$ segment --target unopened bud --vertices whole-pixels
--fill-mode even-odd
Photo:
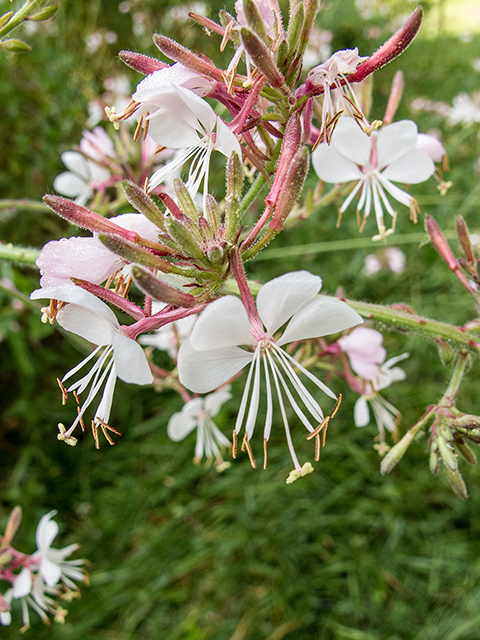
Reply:
[[[122,187],[128,201],[136,211],[141,213],[161,230],[166,231],[164,215],[163,213],[148,194],[138,185],[130,181],[122,181]]]
[[[381,461],[380,469],[383,476],[384,475],[390,472],[402,458],[413,440],[413,435],[409,430],[396,445],[394,445]]]
[[[477,458],[475,454],[469,446],[463,441],[455,441],[455,446],[458,451],[466,462],[472,465],[477,465]]]
[[[240,31],[241,40],[246,50],[250,56],[258,70],[267,78],[272,88],[280,89],[288,95],[289,91],[285,84],[285,79],[279,70],[268,47],[254,32],[249,29],[242,27]]]
[[[228,242],[233,243],[239,232],[242,214],[241,207],[241,196],[243,187],[244,175],[242,162],[235,151],[228,160],[226,172],[226,195],[225,218],[225,236]]]
[[[134,52],[123,50],[118,53],[119,57],[126,65],[135,70],[146,75],[150,74],[156,71],[160,70],[169,66],[168,64],[162,62],[158,59]]]
[[[179,291],[170,285],[164,282],[150,271],[140,266],[136,265],[132,267],[132,275],[135,283],[141,291],[155,300],[170,305],[177,307],[185,307],[189,308],[194,306],[195,302],[195,297],[189,294]]]
[[[27,19],[34,21],[43,21],[48,19],[53,16],[56,12],[58,8],[56,5],[50,5],[33,14],[29,15]]]
[[[180,207],[185,215],[193,221],[197,222],[199,217],[198,212],[190,193],[184,183],[180,179],[176,178],[174,181],[174,188]]]
[[[310,35],[316,19],[317,14],[320,8],[320,0],[306,0],[305,5],[305,17],[302,28],[300,38],[299,54],[303,56],[303,54],[310,40]]]
[[[475,258],[471,243],[470,237],[469,233],[468,228],[464,219],[461,215],[456,215],[456,229],[460,243],[465,255],[468,262],[473,265],[475,264]]]
[[[290,170],[301,144],[302,132],[301,120],[299,114],[295,113],[288,121],[285,132],[275,178],[271,189],[266,198],[266,204],[271,205],[275,204],[286,183],[287,175]]]
[[[440,338],[436,338],[439,353],[442,364],[445,366],[451,363],[455,357],[455,352],[450,345]]]
[[[4,26],[10,19],[14,14],[14,11],[10,11],[0,16],[0,28]]]
[[[56,214],[77,226],[95,233],[101,233],[119,236],[133,243],[138,241],[140,237],[138,233],[124,229],[110,220],[82,206],[77,204],[73,201],[59,196],[47,195],[42,199]]]
[[[220,226],[220,222],[221,218],[217,203],[213,196],[211,194],[207,194],[205,201],[205,214],[211,230],[214,236],[216,236],[218,232]]]
[[[129,262],[143,265],[150,268],[159,270],[165,273],[174,272],[174,267],[168,262],[160,258],[155,254],[147,249],[125,239],[120,237],[104,234],[100,234],[97,238],[111,251]]]
[[[31,51],[31,47],[23,41],[19,39],[7,39],[9,40],[0,41],[0,48],[6,51],[10,51],[16,53],[21,53]]]
[[[436,439],[437,446],[438,444],[439,453],[445,466],[452,472],[458,469],[458,464],[457,459],[453,451],[447,443],[441,436]]]
[[[460,497],[465,500],[468,498],[468,494],[465,483],[458,469],[454,471],[449,470],[448,467],[445,468],[449,482],[449,483],[453,491]]]
[[[203,240],[195,237],[187,226],[182,220],[178,220],[173,218],[166,219],[168,233],[172,238],[183,250],[185,254],[204,263],[205,257],[201,248],[199,245]]]
[[[365,61],[359,65],[353,74],[349,75],[348,80],[351,82],[359,82],[372,73],[383,67],[397,57],[406,50],[417,34],[420,28],[423,18],[423,8],[419,5],[402,27],[390,38],[371,56]]]
[[[304,4],[303,1],[298,3],[292,11],[289,22],[287,33],[288,55],[287,66],[291,65],[299,47],[299,39],[304,24],[305,14]]]
[[[16,506],[10,514],[2,541],[1,547],[5,547],[10,544],[20,524],[22,515],[22,510],[20,506]]]
[[[309,152],[306,146],[299,150],[290,167],[285,179],[285,183],[280,191],[276,202],[274,214],[270,222],[269,226],[276,234],[281,230],[285,221],[297,202],[302,190],[308,172],[309,164]]]
[[[404,79],[402,71],[397,71],[394,77],[390,94],[383,122],[386,125],[391,124],[393,120],[397,110],[402,97],[404,85]]]
[[[244,14],[247,21],[248,26],[267,44],[269,43],[269,39],[266,31],[264,21],[254,1],[255,0],[243,0],[242,3]]]
[[[430,449],[429,463],[429,467],[432,474],[436,475],[438,472],[440,460],[440,457],[438,453],[438,449],[436,446],[432,446],[431,451]]]
[[[221,82],[223,79],[222,73],[211,61],[206,58],[198,56],[188,49],[171,39],[161,35],[155,34],[153,38],[155,44],[162,53],[173,60],[180,63],[184,66],[198,73],[206,75]]]

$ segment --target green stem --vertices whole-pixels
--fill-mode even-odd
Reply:
[[[439,403],[439,405],[446,404],[444,403],[450,404],[455,400],[464,374],[467,362],[468,356],[466,352],[463,351],[458,353],[455,362],[450,382],[442,398]]]
[[[446,341],[454,348],[476,352],[480,352],[480,336],[449,324],[412,314],[396,309],[376,304],[345,300],[346,303],[359,313],[362,317],[376,321],[398,330],[411,332],[434,339],[440,338]]]
[[[43,4],[44,0],[27,0],[23,6],[17,11],[15,13],[11,18],[0,30],[0,38],[11,32],[23,22],[34,9]]]
[[[242,213],[246,211],[255,199],[259,193],[266,182],[265,178],[262,174],[258,174],[257,177],[251,186],[247,193],[242,200],[241,209]]]
[[[40,251],[38,249],[15,246],[10,243],[8,244],[0,244],[0,260],[7,260],[33,267],[35,266],[35,262],[38,257]]]
[[[51,211],[42,201],[36,202],[38,201],[26,200],[21,199],[19,200],[0,200],[0,210],[4,209],[27,210],[38,211],[45,213]]]

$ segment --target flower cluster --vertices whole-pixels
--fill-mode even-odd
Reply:
[[[83,560],[67,560],[66,558],[79,548],[77,544],[72,544],[62,549],[51,548],[52,543],[58,532],[58,524],[51,519],[56,515],[56,511],[51,511],[40,519],[36,532],[37,550],[31,555],[22,554],[12,546],[12,539],[20,523],[21,515],[20,507],[16,507],[11,514],[3,537],[0,537],[2,557],[0,569],[0,579],[11,585],[0,596],[0,624],[5,626],[11,624],[11,609],[15,600],[20,602],[23,620],[23,631],[30,626],[29,607],[39,615],[43,622],[49,623],[49,614],[54,616],[55,621],[63,622],[67,612],[58,602],[59,598],[67,601],[80,595],[75,582],[86,582],[86,573],[82,570]]]

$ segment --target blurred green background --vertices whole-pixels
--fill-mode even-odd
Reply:
[[[39,320],[40,313],[28,302],[28,294],[39,285],[37,271],[1,262],[0,279],[0,529],[16,503],[24,509],[24,520],[16,538],[17,548],[33,553],[35,528],[42,514],[57,508],[61,531],[55,546],[80,542],[80,556],[90,559],[91,587],[82,586],[82,599],[71,602],[65,624],[47,628],[32,614],[33,625],[25,637],[70,640],[295,640],[478,640],[480,636],[480,492],[478,468],[462,466],[471,497],[464,503],[450,491],[443,471],[436,478],[428,472],[427,438],[413,444],[405,458],[388,478],[379,475],[379,456],[372,446],[377,427],[354,428],[352,394],[338,381],[334,388],[345,398],[315,473],[288,487],[284,481],[291,466],[279,423],[271,440],[268,471],[253,471],[242,456],[224,474],[192,465],[194,435],[179,445],[166,437],[167,418],[183,404],[176,395],[118,383],[111,422],[124,434],[114,446],[95,451],[92,438],[87,437],[74,450],[56,441],[56,423],[72,423],[71,405],[62,408],[56,380],[85,356],[81,344]],[[218,37],[206,41],[201,29],[186,19],[181,4],[151,0],[63,0],[54,19],[16,32],[33,46],[32,54],[1,54],[0,198],[37,200],[52,191],[53,178],[64,169],[59,154],[77,144],[88,119],[88,104],[111,87],[110,79],[125,74],[133,89],[140,76],[123,66],[115,54],[123,48],[155,55],[152,32],[165,33],[219,61]],[[415,227],[400,215],[396,235],[388,241],[407,253],[404,273],[361,274],[365,256],[383,250],[367,240],[374,228],[366,226],[366,247],[293,255],[292,246],[359,237],[354,215],[346,215],[340,230],[335,229],[337,203],[280,236],[249,268],[249,275],[263,281],[292,269],[307,269],[321,276],[329,294],[342,285],[348,297],[386,303],[405,302],[423,314],[462,325],[476,316],[472,304],[431,246],[401,241],[405,234],[422,233],[422,221]],[[403,56],[375,75],[373,117],[382,119],[394,72],[404,70],[406,91],[396,119],[412,117],[411,102],[420,97],[449,104],[459,93],[480,91],[480,30],[475,4],[442,1],[426,3],[426,27]],[[422,212],[432,214],[444,230],[453,230],[455,215],[461,212],[471,228],[479,228],[478,124],[453,125],[436,113],[414,113],[420,131],[438,131],[450,156],[452,187],[442,199],[433,180],[416,188]],[[361,55],[371,54],[400,24],[416,3],[395,0],[331,0],[319,14],[318,27],[331,32],[331,50],[358,46]],[[409,378],[384,394],[402,413],[402,433],[421,416],[427,406],[441,397],[449,377],[433,343],[403,335],[384,334],[389,356],[411,352],[403,364]],[[39,248],[48,240],[78,233],[48,211],[0,208],[0,240]],[[475,360],[459,396],[460,409],[479,414],[477,364]],[[231,430],[243,380],[216,422],[228,434]],[[17,639],[21,613],[14,609],[12,627],[1,629],[2,637]],[[296,445],[301,460],[313,458],[312,447],[299,435]],[[213,1],[204,9],[192,2],[189,10],[208,11],[213,19],[224,4]],[[12,283],[25,299],[8,294]]]

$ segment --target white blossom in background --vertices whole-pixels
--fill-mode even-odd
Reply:
[[[61,154],[62,161],[69,170],[60,174],[54,179],[53,186],[55,190],[63,195],[74,199],[77,204],[84,205],[92,196],[96,189],[102,189],[110,183],[111,173],[103,164],[105,160],[114,156],[113,142],[101,127],[95,127],[93,131],[84,131],[79,146],[81,152],[67,151]]]
[[[223,460],[221,453],[222,448],[230,447],[231,443],[214,423],[213,419],[219,412],[223,404],[231,398],[230,385],[228,385],[204,397],[197,397],[186,403],[180,412],[176,413],[170,418],[167,429],[168,436],[175,442],[182,440],[195,429],[197,429],[197,441],[196,441],[194,462],[198,464],[204,455],[208,461],[215,459],[217,463],[217,470],[222,470],[230,465]]]
[[[75,428],[81,421],[85,412],[103,387],[102,398],[95,412],[94,422],[97,426],[108,424],[117,377],[125,382],[143,385],[153,383],[153,377],[143,350],[139,344],[124,334],[115,315],[108,306],[94,295],[72,284],[63,284],[58,286],[34,291],[31,295],[31,299],[49,298],[67,303],[56,315],[56,319],[60,326],[98,346],[92,353],[63,377],[62,383],[75,375],[95,357],[100,355],[88,373],[68,387],[67,392],[74,391],[80,394],[89,387],[89,392],[76,419],[68,430],[60,433],[58,437],[70,444],[75,444],[72,434]]]
[[[462,92],[453,99],[453,105],[450,110],[448,118],[451,125],[462,123],[467,124],[480,123],[480,93],[474,93],[471,97],[469,94]]]
[[[253,454],[249,443],[256,425],[261,392],[265,395],[267,403],[263,437],[265,444],[270,438],[273,415],[273,399],[272,386],[275,388],[290,452],[295,468],[291,481],[314,470],[310,464],[300,465],[293,447],[284,401],[285,396],[305,428],[311,433],[323,419],[322,408],[300,379],[297,370],[331,398],[336,398],[334,393],[281,347],[289,343],[318,337],[338,332],[363,322],[360,316],[345,303],[337,299],[318,295],[322,282],[320,278],[306,271],[298,271],[273,279],[259,290],[256,301],[256,309],[246,310],[241,300],[232,296],[225,296],[210,303],[197,320],[190,338],[181,345],[178,357],[178,369],[180,382],[193,392],[204,393],[214,390],[227,382],[249,364],[249,371],[235,427],[235,433],[239,434],[245,422],[245,435],[243,443],[254,465]],[[315,426],[311,424],[294,397],[294,392],[314,420]],[[278,340],[273,336],[288,321],[287,326]],[[261,383],[262,367],[265,380],[264,392]]]
[[[374,254],[370,254],[365,257],[365,265],[361,272],[365,275],[372,275],[378,272],[383,268],[387,268],[394,273],[400,274],[404,271],[406,262],[406,257],[403,251],[396,247],[387,247],[384,251]]]
[[[435,168],[434,162],[428,154],[417,147],[418,134],[416,123],[405,120],[383,127],[369,136],[361,131],[353,119],[341,118],[332,136],[331,144],[322,143],[312,154],[313,165],[318,177],[326,182],[335,183],[356,182],[351,192],[340,208],[340,215],[344,212],[359,192],[360,197],[357,207],[358,212],[363,212],[362,230],[373,206],[379,232],[378,238],[383,238],[393,232],[393,229],[386,230],[384,219],[384,208],[394,219],[396,214],[386,194],[409,208],[412,219],[416,219],[416,203],[413,197],[393,183],[398,182],[417,184],[426,180],[433,175]]]

